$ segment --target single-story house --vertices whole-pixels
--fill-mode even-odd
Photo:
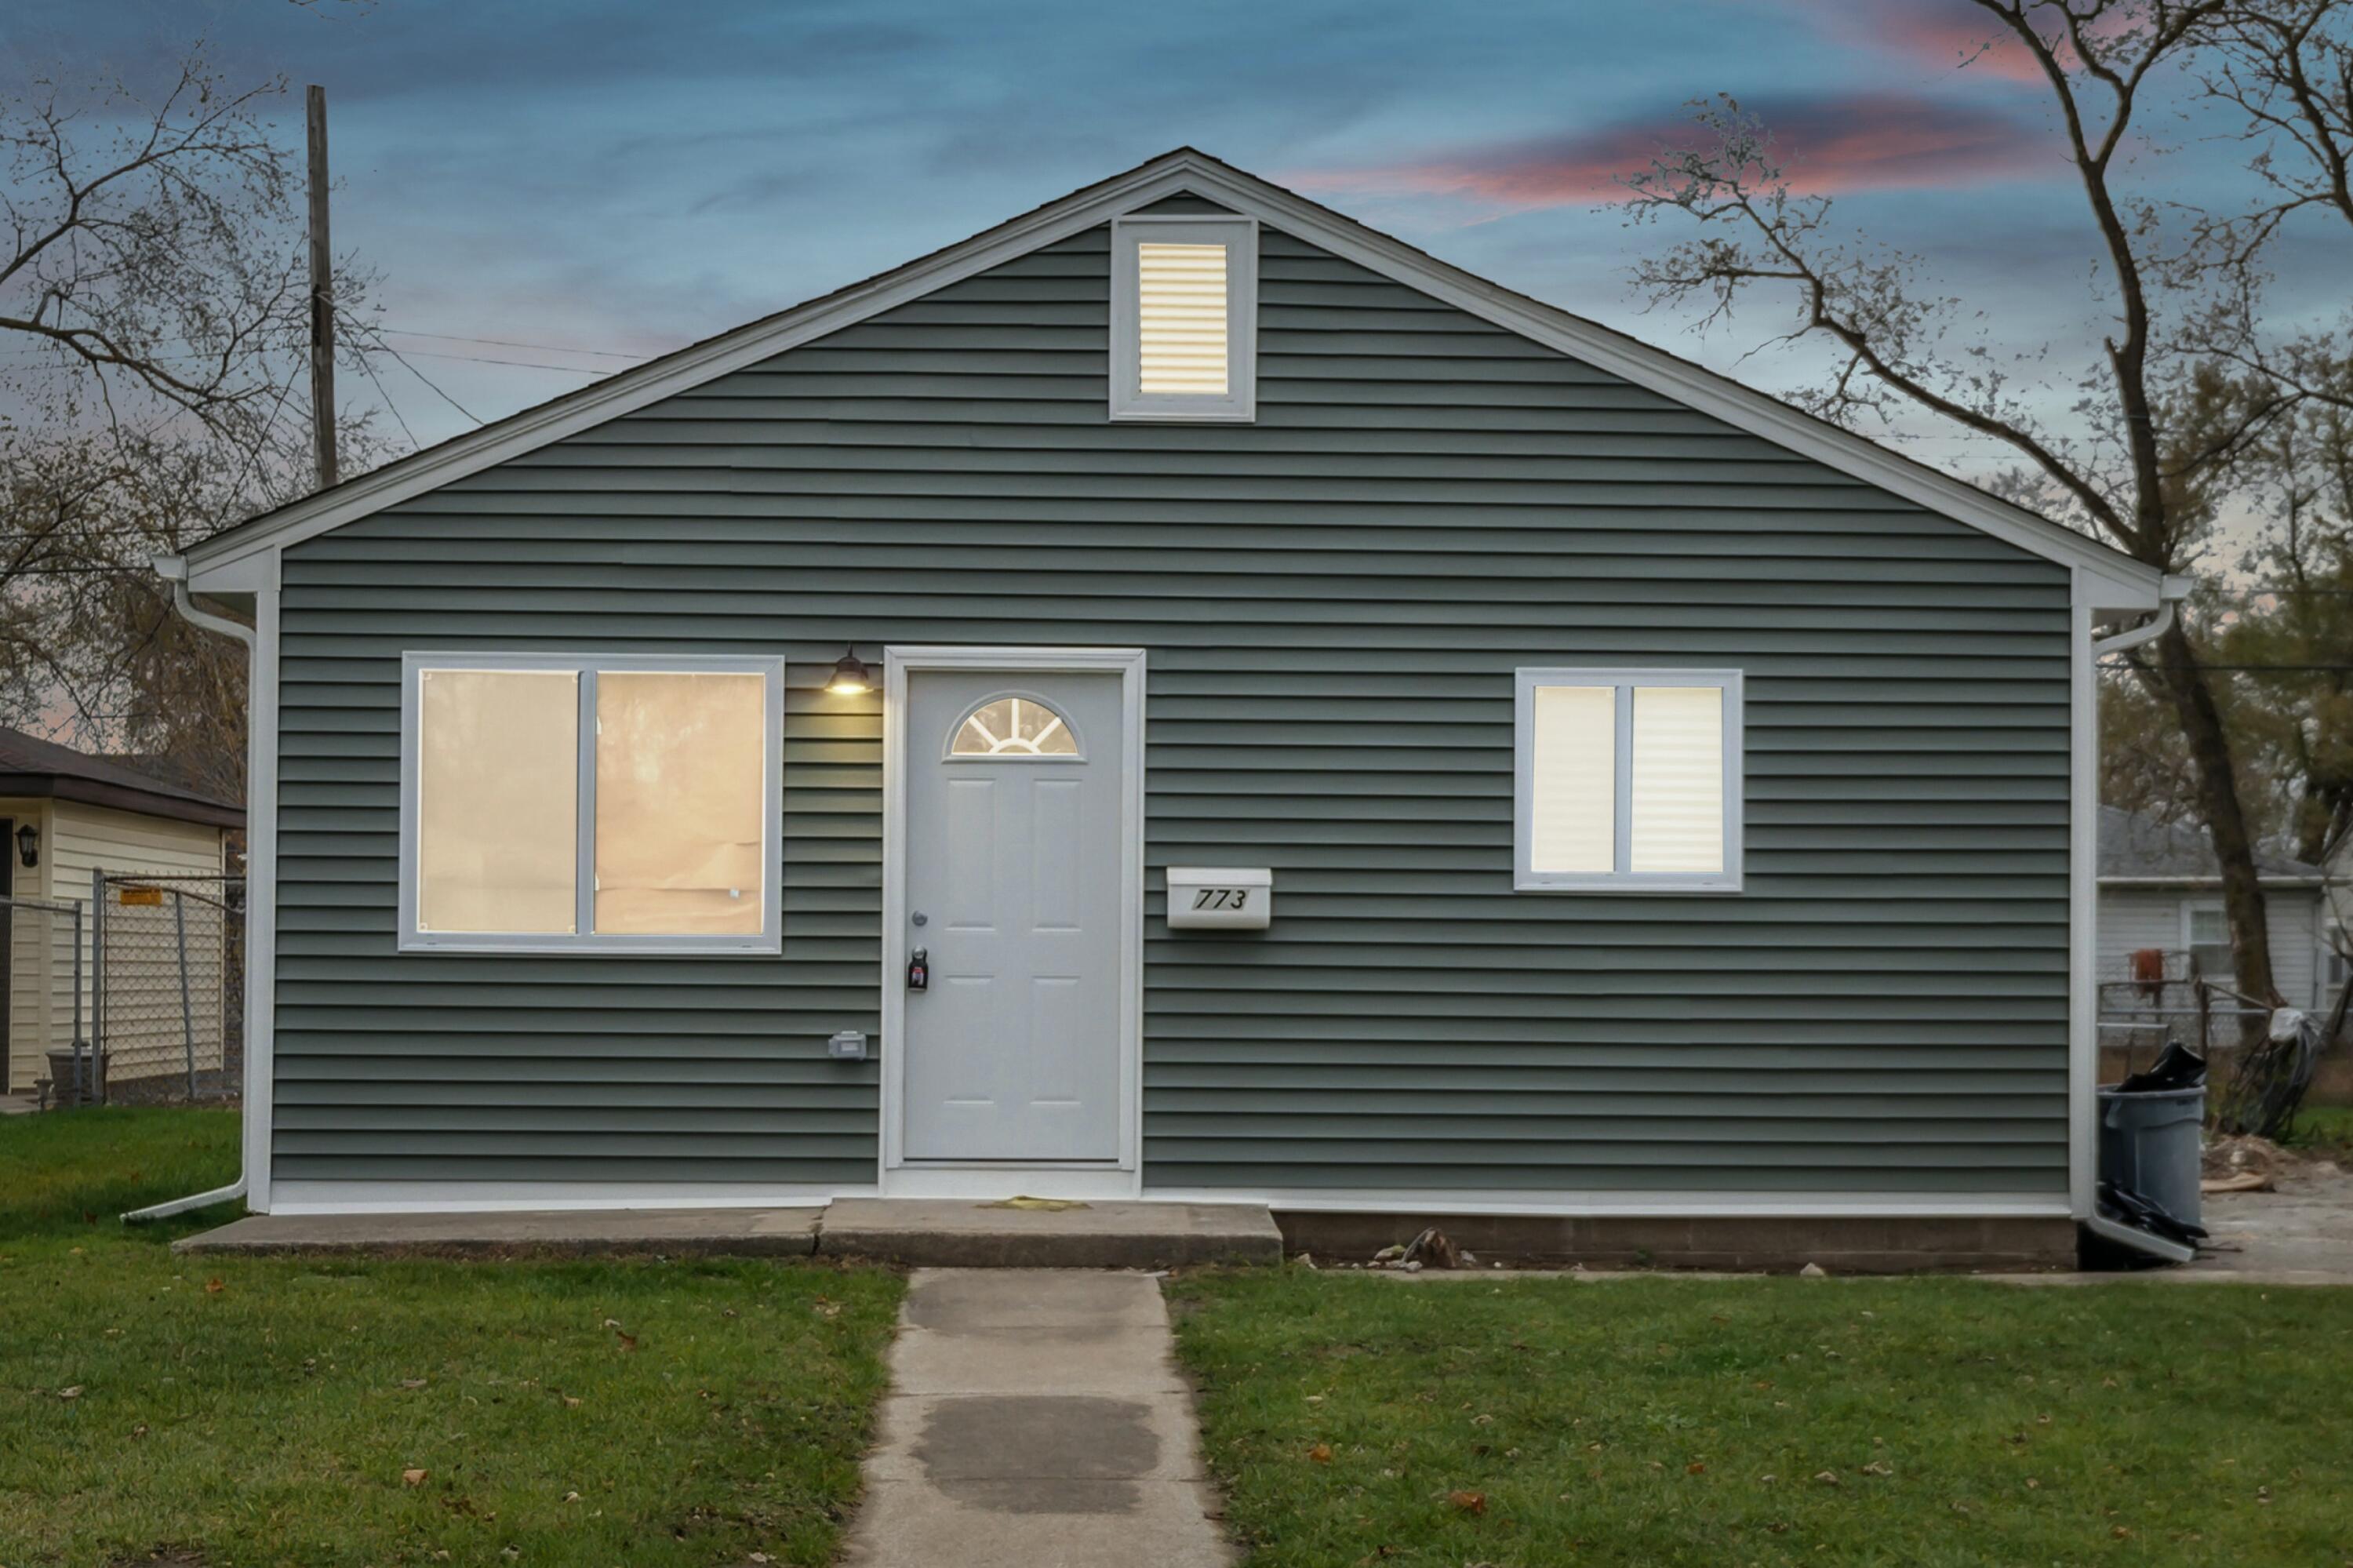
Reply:
[[[2095,625],[2149,619],[2185,586],[2073,532],[1657,349],[1474,276],[1218,160],[1180,149],[889,272],[675,353],[242,524],[160,568],[253,627],[253,904],[247,1197],[265,1212],[778,1202],[853,1194],[1258,1201],[1299,1227],[1321,1214],[1532,1215],[1555,1227],[1646,1226],[1664,1256],[1701,1232],[1787,1251],[1857,1224],[1949,1258],[2067,1255],[2093,1202]]]
[[[2199,976],[2227,987],[2233,985],[2235,960],[2221,899],[2220,864],[2206,833],[2193,823],[2173,823],[2105,805],[2099,812],[2099,948],[2103,981],[2134,980],[2133,954],[2145,950],[2185,954],[2194,960]],[[2322,869],[2273,850],[2258,849],[2256,862],[2264,897],[2274,985],[2286,1005],[2309,1011],[2326,1006],[2334,992],[2325,986],[2327,974],[2326,885]]]
[[[14,729],[0,728],[0,895],[81,906],[81,991],[77,998],[71,918],[32,908],[1,913],[10,981],[0,992],[7,1049],[8,1089],[26,1093],[47,1075],[47,1052],[73,1049],[77,1020],[89,1032],[96,990],[91,909],[95,874],[216,879],[237,869],[228,863],[229,839],[245,822],[240,806],[151,770],[82,753]],[[194,967],[190,1012],[208,1019],[200,1044],[198,1069],[217,1070],[224,1044],[217,1019],[222,955],[216,951]],[[157,990],[153,1003],[172,1014],[161,1023],[176,1042],[180,1036],[179,996]],[[126,1064],[135,1058],[139,1021],[118,1018]],[[221,927],[216,921],[206,928],[217,942]]]

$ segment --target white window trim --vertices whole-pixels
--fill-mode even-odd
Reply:
[[[1745,801],[1743,673],[1736,669],[1710,670],[1604,667],[1523,667],[1514,672],[1514,890],[1526,892],[1736,893],[1742,888]],[[1716,874],[1609,872],[1587,873],[1538,872],[1533,869],[1534,692],[1541,686],[1615,687],[1615,817],[1613,842],[1617,863],[1624,864],[1630,849],[1633,758],[1631,688],[1638,686],[1702,686],[1723,691],[1724,871]]]
[[[1205,215],[1144,215],[1118,217],[1112,225],[1111,340],[1109,418],[1115,421],[1191,422],[1248,422],[1255,418],[1259,226],[1254,217]],[[1223,397],[1192,394],[1144,394],[1137,390],[1140,370],[1140,292],[1138,245],[1147,238],[1155,242],[1219,244],[1227,246],[1229,389]]]
[[[2192,955],[2200,945],[2195,938],[2195,916],[2200,914],[2211,914],[2222,921],[2225,938],[2223,946],[2232,948],[2232,971],[2221,975],[2200,975],[2202,979],[2236,990],[2235,964],[2236,953],[2231,939],[2226,904],[2219,898],[2185,898],[2180,902],[2179,914],[2181,951]]]
[[[398,918],[397,947],[400,952],[498,954],[776,955],[781,951],[781,762],[785,662],[781,657],[603,653],[549,655],[452,651],[404,652],[402,662]],[[620,673],[708,673],[760,674],[765,679],[764,709],[761,931],[746,936],[597,934],[593,930],[596,770],[596,677],[599,672]],[[575,932],[548,934],[434,932],[418,929],[417,868],[419,788],[418,723],[422,672],[448,669],[479,671],[567,672],[580,676]]]

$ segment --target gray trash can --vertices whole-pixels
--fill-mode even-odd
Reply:
[[[2203,1084],[2187,1089],[2127,1092],[2107,1086],[2098,1090],[2102,1111],[2099,1160],[2100,1178],[2122,1189],[2136,1192],[2186,1224],[2201,1224],[2201,1140],[2205,1091]]]

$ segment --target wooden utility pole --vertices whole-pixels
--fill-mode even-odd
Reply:
[[[312,418],[318,486],[323,490],[338,482],[333,374],[333,321],[329,222],[329,190],[326,105],[323,86],[309,85],[306,90],[308,140],[308,216],[311,302],[309,344]]]

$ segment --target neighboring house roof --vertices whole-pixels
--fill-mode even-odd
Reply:
[[[17,730],[0,728],[0,795],[61,799],[171,819],[229,827],[243,827],[246,816],[240,805],[109,758],[81,753]]]
[[[2099,811],[2097,842],[2099,879],[2104,882],[2198,884],[2220,882],[2220,862],[2204,830],[2192,825],[2170,823],[2115,807],[2102,806]],[[2267,882],[2317,884],[2324,875],[2320,868],[2296,859],[2258,848],[2255,858],[2259,877]]]
[[[196,592],[247,591],[275,577],[232,567],[764,360],[1009,260],[1167,197],[1189,192],[1260,220],[1535,341],[2082,574],[2095,609],[2155,609],[2162,575],[2106,546],[1773,397],[1631,337],[1463,271],[1404,242],[1190,148],[1180,148],[906,265],[668,355],[418,452],[228,529],[187,552]]]

